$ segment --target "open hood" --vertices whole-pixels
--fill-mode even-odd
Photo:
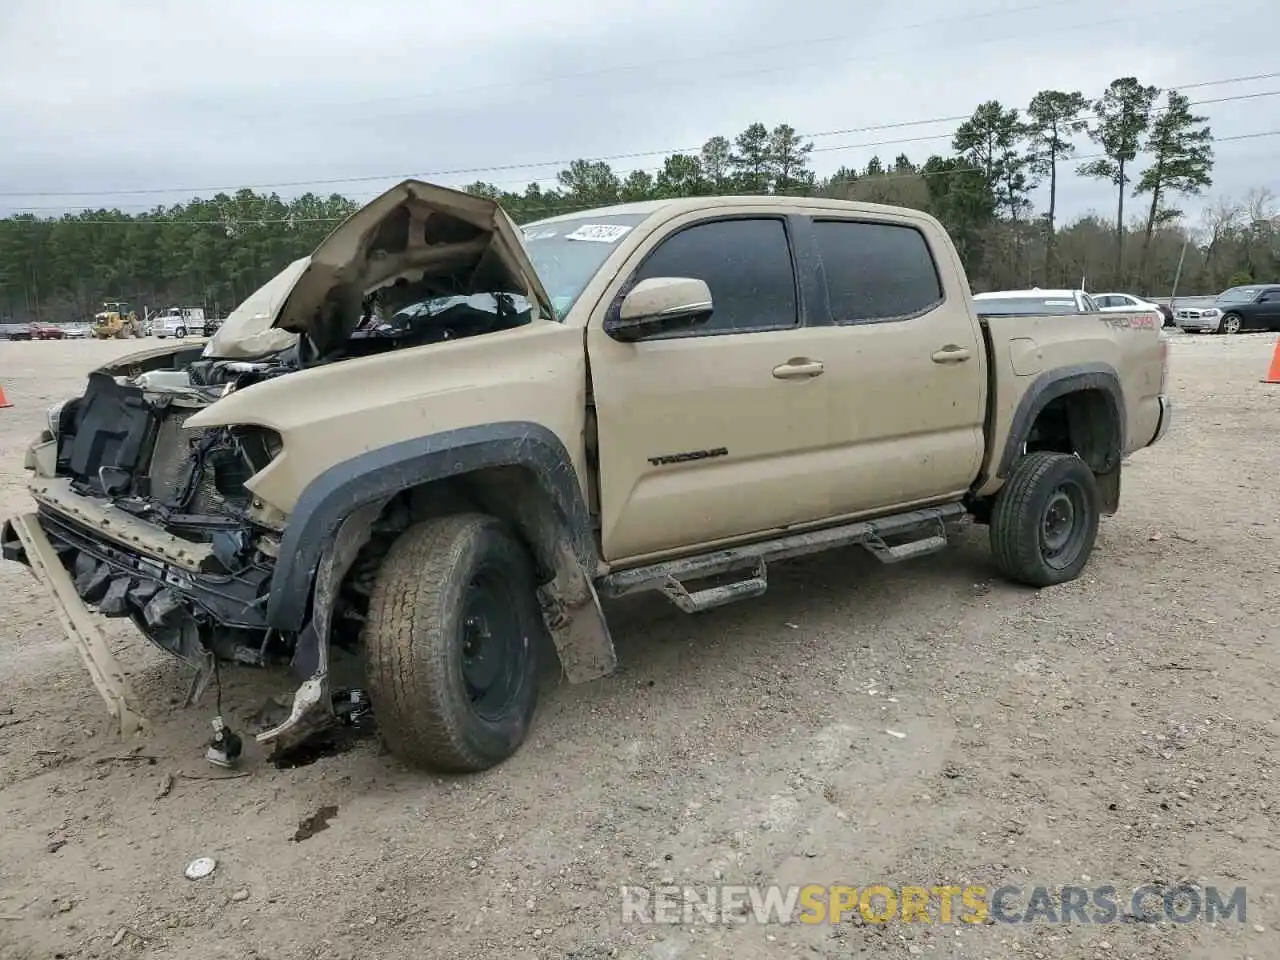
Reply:
[[[365,297],[376,292],[388,315],[407,304],[433,297],[484,292],[519,294],[528,300],[536,317],[555,318],[551,301],[529,260],[515,224],[496,201],[420,181],[406,180],[379,196],[340,224],[309,257],[297,259],[235,309],[205,347],[205,357],[232,358],[259,357],[288,347],[303,333],[321,356],[345,342],[360,321]]]

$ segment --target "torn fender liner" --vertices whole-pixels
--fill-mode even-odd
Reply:
[[[103,698],[122,735],[126,737],[149,730],[149,723],[140,709],[123,671],[98,630],[91,614],[79,596],[69,574],[61,565],[54,549],[39,524],[36,514],[28,513],[11,518],[0,532],[0,542],[10,544],[14,536],[21,545],[25,559],[38,580],[46,589],[67,635],[72,640],[85,663],[94,684]]]
[[[281,724],[256,736],[258,743],[274,745],[274,756],[278,757],[285,751],[336,722],[331,696],[328,672],[331,618],[339,585],[360,549],[368,540],[371,526],[386,501],[380,499],[358,508],[346,517],[333,540],[326,545],[315,582],[312,618],[297,639],[293,666],[294,670],[308,669],[312,675],[296,692],[290,716]]]
[[[312,480],[300,495],[284,535],[272,580],[266,620],[276,629],[298,631],[303,627],[313,579],[325,547],[331,543],[345,517],[358,507],[425,482],[488,467],[521,466],[533,472],[549,495],[569,536],[572,551],[588,576],[594,570],[596,559],[589,516],[569,454],[560,439],[543,425],[529,422],[500,422],[430,434],[369,451],[333,466]]]
[[[533,422],[505,421],[439,432],[375,449],[332,466],[310,482],[297,502],[281,542],[280,557],[273,572],[266,615],[269,626],[282,631],[299,632],[307,621],[306,605],[323,556],[337,536],[342,524],[354,511],[420,484],[491,467],[518,466],[530,472],[548,497],[560,534],[541,559],[556,571],[556,578],[540,590],[543,612],[570,682],[581,683],[609,674],[616,666],[616,654],[606,620],[590,582],[597,561],[590,518],[569,453],[557,435],[546,427]]]

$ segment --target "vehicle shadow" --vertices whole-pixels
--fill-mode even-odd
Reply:
[[[561,680],[553,650],[544,659],[547,673],[543,706],[558,703],[569,710],[574,701],[610,695],[605,691],[640,683],[649,687],[677,680],[682,684],[717,684],[719,672],[761,660],[783,661],[787,654],[780,650],[806,629],[820,630],[825,636],[842,633],[849,642],[890,632],[905,603],[917,609],[922,603],[941,613],[956,598],[971,600],[975,593],[986,591],[997,576],[988,553],[986,528],[965,524],[952,531],[949,545],[939,553],[897,565],[883,564],[860,546],[852,546],[768,565],[769,588],[763,596],[693,615],[682,612],[655,591],[604,602],[618,657],[618,669],[609,677],[577,687]],[[1023,588],[1001,583],[1001,588],[1018,591]]]

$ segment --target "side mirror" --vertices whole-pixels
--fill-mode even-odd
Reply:
[[[623,300],[617,316],[606,318],[603,328],[606,334],[618,341],[632,342],[654,334],[695,327],[709,319],[714,308],[709,286],[703,280],[683,277],[663,277],[643,280],[632,289]]]

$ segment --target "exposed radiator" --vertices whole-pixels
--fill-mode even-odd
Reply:
[[[185,487],[191,466],[191,448],[204,435],[204,431],[183,431],[182,424],[196,411],[177,408],[167,413],[159,428],[150,467],[151,496],[169,504]],[[243,505],[249,497],[242,484],[252,473],[236,453],[223,449],[213,451],[205,460],[200,482],[186,512],[194,514],[225,514],[229,507]]]
[[[166,413],[158,429],[150,466],[151,496],[163,502],[168,502],[179,494],[185,484],[190,467],[189,458],[191,437],[185,436],[182,426],[186,419],[197,411],[182,409],[175,409]]]

